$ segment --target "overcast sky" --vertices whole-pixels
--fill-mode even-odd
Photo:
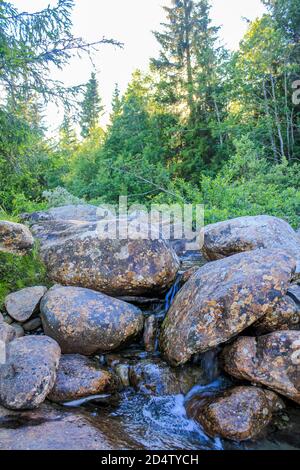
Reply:
[[[118,83],[122,92],[125,90],[133,71],[138,68],[146,71],[149,62],[149,58],[157,56],[159,47],[151,31],[159,29],[160,22],[164,21],[164,13],[161,5],[169,5],[171,0],[75,0],[75,7],[73,15],[74,29],[74,34],[84,37],[87,41],[93,41],[103,36],[110,37],[119,40],[125,44],[124,50],[118,50],[111,46],[104,46],[94,59],[100,85],[100,93],[109,115],[111,98],[115,83]],[[260,0],[212,0],[212,17],[215,24],[222,26],[221,37],[224,44],[233,49],[237,47],[247,28],[247,23],[242,18],[254,19],[262,15],[264,10]],[[63,81],[68,85],[84,83],[88,80],[93,67],[88,59],[74,59],[69,67],[63,72],[56,72],[53,77]],[[42,9],[49,4],[56,4],[56,0],[10,0],[22,11],[34,11]],[[51,127],[56,127],[61,117],[52,106],[48,113],[48,119]],[[108,119],[106,115],[104,122]]]

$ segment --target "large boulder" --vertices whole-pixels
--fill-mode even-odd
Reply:
[[[36,287],[32,287],[26,288],[8,295],[5,300],[5,307],[8,314],[15,320],[19,322],[25,322],[30,319],[32,315],[38,311],[40,302],[42,298],[45,294],[47,292],[47,288],[42,286],[38,286]]]
[[[48,399],[57,403],[77,400],[84,397],[114,392],[118,389],[119,383],[117,377],[109,371],[99,367],[93,360],[81,355],[62,355],[60,361],[55,384],[52,390],[48,396]]]
[[[23,255],[33,248],[34,244],[34,240],[28,228],[21,224],[0,220],[0,252],[10,253],[12,254]]]
[[[274,309],[264,316],[253,325],[256,335],[261,335],[278,331],[285,330],[300,330],[300,304],[294,301],[294,299],[287,295],[284,297]]]
[[[277,411],[283,405],[275,394],[253,387],[236,387],[221,393],[219,396],[208,398],[194,397],[186,405],[188,416],[201,424],[208,435],[212,437],[220,437],[231,440],[240,441],[244,441],[260,437],[262,433],[271,422],[273,413]]]
[[[88,289],[72,287],[61,287],[57,286],[49,290],[42,300],[40,309],[42,321],[45,333],[56,340],[60,344],[63,354],[75,354],[92,355],[96,353],[111,351],[117,349],[136,337],[143,330],[143,314],[137,307]]]
[[[131,365],[129,369],[129,376],[130,384],[139,392],[148,395],[165,396],[170,395],[187,394],[196,384],[207,385],[207,379],[202,368],[198,366],[190,365],[184,366],[180,368],[174,369],[160,359],[148,359],[150,360],[141,361],[136,364]]]
[[[113,296],[139,296],[162,292],[168,289],[175,280],[179,267],[179,261],[175,253],[163,238],[154,240],[149,237],[149,224],[139,226],[140,238],[133,239],[126,236],[122,239],[116,235],[108,236],[105,232],[105,226],[119,227],[119,233],[125,233],[128,221],[124,218],[117,219],[111,215],[109,223],[103,214],[93,206],[69,206],[41,213],[37,213],[27,217],[28,221],[33,224],[31,230],[40,243],[41,256],[48,270],[49,277],[54,281],[63,285],[78,286],[100,291]],[[135,223],[133,218],[130,223]]]
[[[29,336],[17,339],[7,344],[6,352],[7,354],[5,364],[0,365],[0,403],[9,409],[15,410],[32,409],[36,408],[44,401],[54,385],[60,357],[60,349],[57,343],[50,338],[45,336]]]
[[[295,263],[292,257],[278,250],[257,250],[252,252],[240,254],[208,264],[198,270],[184,286],[177,295],[168,313],[162,328],[161,341],[161,346],[166,359],[173,365],[185,364],[195,354],[205,352],[230,339],[270,312],[287,292]]]
[[[223,353],[223,358],[224,368],[227,373],[238,379],[245,380],[268,387],[278,393],[287,397],[300,404],[300,331],[282,331],[259,337],[240,337],[230,346],[226,347]]]
[[[281,249],[292,254],[299,265],[300,261],[300,240],[296,233],[288,223],[280,219],[274,217],[262,215],[263,216],[243,217],[214,224],[205,227],[204,244],[202,251],[205,256],[208,260],[216,260],[233,255],[237,253],[254,250],[261,248],[266,249]]]

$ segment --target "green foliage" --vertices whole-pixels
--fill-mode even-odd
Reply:
[[[80,117],[81,133],[82,137],[85,138],[89,136],[93,130],[95,130],[99,125],[99,119],[101,114],[103,114],[104,108],[101,104],[101,99],[99,95],[98,88],[98,83],[96,79],[96,74],[93,72],[89,81],[86,86],[86,89],[83,101],[80,108],[82,108]]]
[[[283,218],[296,228],[300,225],[300,187],[299,174],[300,164],[289,165],[286,159],[274,167],[263,157],[259,156],[255,147],[248,137],[244,137],[241,141],[236,142],[236,153],[215,178],[203,176],[201,182],[201,199],[205,206],[206,223],[213,223],[241,216],[246,216],[266,214]]]
[[[1,310],[6,295],[17,290],[27,287],[39,285],[48,285],[45,268],[39,259],[36,248],[32,253],[22,257],[15,255],[3,253],[0,253],[0,308]]]

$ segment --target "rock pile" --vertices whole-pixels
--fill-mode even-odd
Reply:
[[[38,408],[47,399],[58,404],[86,398],[121,393],[124,388],[131,387],[139,394],[159,396],[185,394],[187,415],[199,424],[209,436],[239,441],[258,439],[266,433],[275,415],[284,409],[283,397],[300,404],[300,289],[297,276],[300,257],[300,239],[287,222],[267,216],[241,218],[206,227],[203,253],[209,262],[198,269],[189,269],[181,279],[177,277],[180,261],[164,239],[110,240],[99,237],[100,214],[95,206],[68,206],[26,216],[35,237],[40,242],[41,254],[51,279],[58,284],[51,287],[31,287],[9,294],[5,301],[5,312],[0,317],[0,341],[5,347],[6,360],[0,364],[0,405],[10,410],[30,410]],[[26,227],[0,221],[0,250],[23,254],[33,246],[33,238]],[[232,379],[224,390],[210,390],[204,357],[216,357],[219,351],[221,369]],[[159,302],[173,285],[172,296],[179,290],[165,316]],[[149,297],[155,298],[156,307],[149,311]],[[148,224],[140,230],[150,230]],[[49,405],[40,407],[42,413]]]

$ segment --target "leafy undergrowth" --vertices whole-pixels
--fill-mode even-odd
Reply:
[[[46,271],[44,265],[40,260],[36,248],[29,254],[21,257],[13,254],[0,253],[0,310],[2,309],[5,297],[11,292],[27,287],[38,285],[50,285],[46,275]]]

